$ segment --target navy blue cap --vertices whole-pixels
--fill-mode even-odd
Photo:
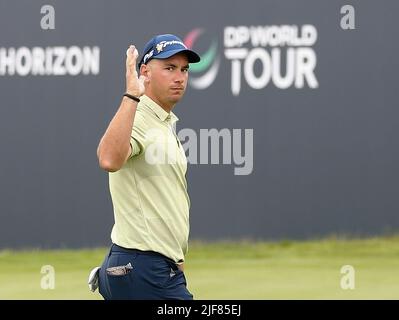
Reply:
[[[200,61],[200,56],[192,50],[188,49],[181,39],[174,35],[170,34],[165,34],[161,35],[158,35],[154,37],[145,45],[142,56],[138,65],[139,69],[142,64],[146,64],[152,59],[165,59],[170,57],[178,53],[184,53],[187,55],[189,63],[195,63]]]

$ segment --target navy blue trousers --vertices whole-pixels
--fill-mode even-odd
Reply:
[[[188,290],[185,276],[183,272],[177,268],[176,264],[170,259],[158,253],[147,251],[143,251],[132,249],[126,249],[113,244],[101,267],[99,275],[99,291],[103,298],[107,300],[175,300],[192,300],[193,296]],[[132,268],[129,272],[123,275],[111,275],[106,272],[107,268],[127,265],[130,263]]]

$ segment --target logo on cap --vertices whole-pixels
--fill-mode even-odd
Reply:
[[[163,49],[163,43],[161,43],[163,42],[159,43],[156,45],[156,50],[157,48],[158,53],[162,51]]]
[[[146,63],[148,60],[149,59],[153,56],[154,50],[152,50],[147,54],[145,55],[143,59],[143,63]]]
[[[156,46],[157,51],[159,51],[156,53],[160,53],[166,46],[173,45],[179,45],[187,49],[186,45],[182,42],[180,41],[172,40],[170,41],[163,41],[159,42]]]

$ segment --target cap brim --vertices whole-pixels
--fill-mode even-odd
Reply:
[[[170,57],[178,53],[184,53],[187,55],[189,64],[190,63],[195,63],[200,62],[200,57],[198,54],[191,50],[187,49],[178,49],[174,50],[171,50],[163,52],[160,53],[153,57],[151,58],[156,59],[165,59]]]

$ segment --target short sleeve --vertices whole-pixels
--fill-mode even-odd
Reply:
[[[131,158],[138,155],[142,153],[143,147],[141,143],[140,145],[140,142],[131,136],[130,143],[131,149],[131,153],[129,157],[130,158]]]
[[[143,114],[137,110],[134,121],[130,140],[130,144],[132,149],[132,151],[129,157],[130,158],[141,154],[144,152],[146,143],[145,134],[146,130],[146,125]]]

